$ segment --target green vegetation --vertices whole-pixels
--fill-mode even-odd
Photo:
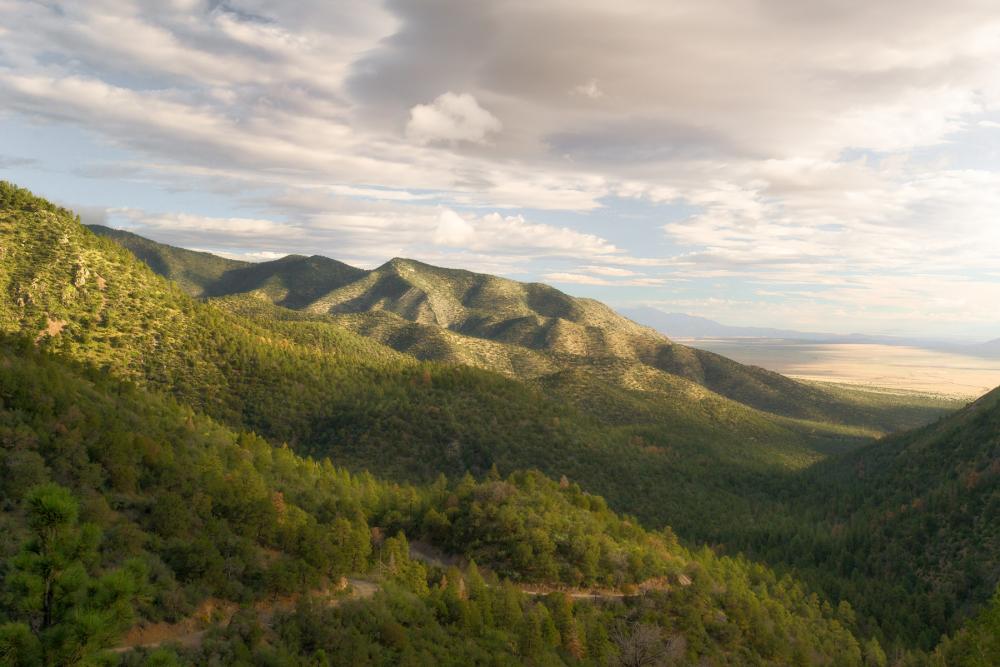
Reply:
[[[391,579],[373,601],[330,607],[307,602],[277,623],[274,642],[264,642],[262,634],[242,628],[221,635],[219,644],[209,644],[189,658],[201,664],[237,651],[261,664],[313,664],[300,656],[320,656],[318,663],[336,665],[521,664],[578,665],[630,664],[630,649],[638,643],[646,653],[674,663],[689,664],[701,661],[718,664],[862,664],[860,646],[839,621],[786,581],[776,581],[767,575],[714,561],[693,561],[700,584],[618,600],[578,601],[560,591],[543,597],[524,595],[511,584],[482,576],[474,565],[462,572],[455,568],[432,574],[427,581],[403,582]]]
[[[13,186],[3,186],[4,209],[0,216],[0,242],[6,255],[0,269],[0,329],[34,338],[44,349],[106,369],[108,373],[172,394],[183,403],[237,428],[249,428],[276,442],[286,441],[299,452],[336,456],[343,466],[412,481],[431,481],[440,473],[456,478],[468,471],[480,476],[495,465],[504,473],[533,466],[554,477],[564,475],[608,499],[614,508],[631,512],[657,526],[668,522],[690,539],[706,536],[706,512],[719,523],[740,522],[751,516],[768,472],[804,466],[819,459],[825,450],[855,446],[863,440],[858,432],[844,434],[837,428],[787,422],[723,398],[693,383],[659,373],[672,400],[658,400],[640,391],[605,382],[610,400],[588,414],[564,398],[577,390],[568,382],[554,400],[543,395],[553,383],[531,387],[480,369],[418,361],[334,325],[329,317],[279,308],[252,296],[207,303],[196,302],[111,241],[94,236],[67,213],[57,211]],[[607,414],[614,400],[626,406],[616,419]],[[588,396],[602,396],[596,380]]]
[[[50,483],[29,488],[24,500],[26,525],[30,536],[3,571],[3,605],[10,620],[0,626],[0,656],[7,665],[78,664],[111,645],[133,620],[133,607],[140,594],[146,573],[142,561],[128,561],[121,567],[94,578],[88,570],[98,559],[99,532],[93,524],[78,525],[78,503],[66,488]]]
[[[936,667],[945,667],[951,665],[961,665],[969,667],[989,667],[1000,664],[1000,587],[998,587],[989,604],[978,616],[957,632],[955,636],[944,639],[932,656],[932,664]]]
[[[213,296],[251,293],[283,306],[331,316],[331,321],[420,359],[464,364],[499,372],[517,379],[538,381],[562,371],[579,371],[593,380],[659,397],[662,409],[676,403],[676,396],[723,397],[772,414],[815,422],[830,422],[883,432],[923,424],[953,406],[920,401],[909,410],[866,400],[823,386],[798,382],[761,368],[745,366],[715,354],[677,344],[649,328],[634,323],[594,300],[573,298],[545,284],[519,282],[462,270],[441,268],[399,257],[372,271],[363,271],[326,258],[292,256],[247,267],[235,265],[220,275],[209,269],[202,254],[158,244],[134,235],[95,227],[95,231],[115,238],[141,258],[167,256],[177,261],[149,263],[159,274],[178,281],[196,273],[201,279],[191,294]]]
[[[1000,424],[1000,390],[995,390],[960,412],[919,430],[886,438],[879,443],[817,465],[795,478],[784,492],[786,504],[763,525],[751,528],[736,542],[767,562],[791,564],[799,575],[815,583],[835,599],[851,599],[871,630],[931,648],[943,634],[954,630],[976,605],[985,601],[1000,582]]]
[[[176,283],[186,292],[195,296],[202,296],[206,294],[206,289],[215,284],[230,271],[255,266],[251,263],[223,258],[206,252],[192,251],[154,242],[123,230],[119,230],[99,225],[91,225],[90,229],[101,236],[113,239],[149,266],[159,275],[167,276],[171,281]]]
[[[74,581],[74,607],[59,605],[68,620],[86,618],[89,635],[62,629],[63,619],[52,621],[60,636],[87,637],[87,651],[105,648],[122,630],[134,600],[145,620],[179,620],[209,595],[246,604],[275,595],[322,590],[343,574],[371,572],[386,577],[385,592],[374,601],[331,608],[303,603],[295,614],[276,624],[277,642],[249,647],[266,655],[302,655],[321,647],[344,665],[364,650],[389,664],[408,650],[398,643],[401,631],[419,657],[433,648],[455,663],[490,652],[500,640],[513,662],[537,653],[574,662],[560,647],[599,659],[618,650],[601,630],[616,623],[659,623],[661,636],[685,656],[759,656],[781,663],[788,655],[842,655],[857,663],[847,606],[833,613],[789,579],[778,580],[763,567],[682,548],[670,533],[652,534],[610,512],[601,499],[532,472],[416,487],[388,483],[299,457],[247,433],[236,433],[171,401],[115,381],[90,368],[73,369],[25,344],[9,343],[0,352],[0,466],[4,470],[0,501],[11,509],[26,492],[27,513],[4,512],[2,553],[9,625],[3,625],[3,650],[33,650],[23,628],[37,626],[45,639],[45,622],[12,620],[41,611],[27,590],[39,590],[37,558],[63,562],[63,577]],[[463,575],[430,572],[410,558],[406,542],[400,531],[421,537],[519,581],[628,587],[658,578],[659,591],[635,600],[595,606],[549,598],[542,605],[488,574],[489,587],[470,570]],[[246,637],[225,634],[202,647],[233,659]],[[396,625],[372,645],[363,644],[373,622],[381,629],[390,621]],[[559,612],[568,625],[553,635],[545,616]],[[87,527],[76,529],[76,498],[81,498],[79,515]],[[149,581],[138,596],[141,573],[149,571]],[[203,665],[197,650],[182,660]],[[534,644],[536,621],[546,642]],[[242,633],[238,619],[225,632]],[[511,645],[503,639],[510,632],[518,641]],[[465,637],[468,622],[479,630]],[[86,571],[102,573],[91,581]]]
[[[0,656],[9,662],[164,664],[527,663],[607,664],[640,649],[683,664],[980,664],[991,655],[996,605],[982,609],[997,584],[1000,397],[994,393],[959,413],[917,431],[870,444],[872,435],[943,412],[943,403],[803,384],[679,346],[590,301],[573,299],[551,288],[395,260],[371,273],[317,257],[250,266],[116,234],[158,271],[184,282],[171,284],[114,242],[85,230],[73,214],[0,182],[0,620]],[[187,621],[210,599],[245,608],[188,649],[106,653],[134,614],[145,623]],[[381,591],[368,601],[330,597],[346,575],[375,579]],[[62,598],[49,606],[36,593],[54,582]],[[39,532],[38,509],[55,522]],[[273,606],[266,618],[249,606]]]

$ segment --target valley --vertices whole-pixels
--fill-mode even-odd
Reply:
[[[0,0],[0,667],[1000,667],[1000,75],[1000,11],[989,0],[537,1]]]
[[[1000,360],[920,347],[866,343],[833,343],[767,338],[709,339],[678,339],[688,345],[720,354],[744,363],[763,367],[797,379],[954,397],[960,399],[974,399],[1000,384]]]
[[[801,381],[679,343],[628,320],[599,302],[572,297],[551,287],[397,259],[369,272],[324,257],[293,257],[249,265],[105,229],[88,230],[72,213],[6,182],[0,185],[0,331],[0,430],[4,537],[0,545],[10,620],[0,627],[0,654],[27,665],[40,655],[111,649],[130,628],[162,627],[194,640],[165,644],[137,640],[116,654],[121,663],[295,660],[321,651],[347,663],[379,655],[384,663],[442,651],[461,663],[503,654],[513,663],[567,660],[602,665],[655,626],[655,644],[678,661],[793,663],[879,664],[888,652],[907,664],[937,664],[977,645],[997,582],[997,405],[995,392],[968,407],[953,398]],[[312,595],[344,577],[374,581],[365,598],[332,605]],[[209,600],[220,600],[228,612],[195,629],[187,620]],[[37,595],[46,580],[70,592],[57,610]],[[38,569],[38,559],[65,558],[74,576]],[[279,599],[296,599],[263,621],[258,612]]]

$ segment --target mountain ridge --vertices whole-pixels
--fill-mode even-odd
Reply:
[[[599,359],[623,359],[638,367],[631,377],[652,379],[658,372],[693,382],[735,401],[782,416],[855,425],[871,424],[872,410],[845,405],[841,397],[758,367],[744,366],[716,354],[681,345],[646,326],[633,322],[599,301],[573,297],[543,283],[527,283],[461,269],[448,269],[405,258],[393,258],[373,270],[343,269],[332,279],[311,277],[311,290],[292,301],[287,296],[289,275],[277,270],[285,259],[260,263],[250,270],[239,266],[226,275],[243,276],[251,271],[281,282],[281,289],[262,288],[262,280],[244,282],[224,276],[203,289],[204,297],[253,293],[279,305],[334,317],[342,326],[421,359],[468,363],[522,380],[539,381],[545,374],[571,368],[591,369],[600,366]],[[882,432],[915,423],[884,420],[879,426]],[[634,380],[622,386],[637,389],[668,385],[673,381],[636,384]],[[335,260],[325,260],[346,267]]]

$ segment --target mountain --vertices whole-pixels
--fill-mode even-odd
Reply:
[[[191,298],[114,244],[90,234],[69,212],[0,182],[0,434],[0,654],[5,665],[115,663],[122,654],[105,653],[137,617],[136,644],[147,630],[183,640],[181,646],[125,650],[122,664],[305,664],[328,654],[336,664],[352,664],[370,655],[385,663],[423,663],[446,656],[457,664],[500,659],[506,663],[609,662],[637,640],[690,661],[785,663],[815,658],[858,665],[864,643],[853,635],[850,607],[831,608],[799,585],[756,564],[684,548],[668,529],[650,533],[568,479],[556,482],[536,472],[483,472],[480,482],[463,474],[479,456],[503,457],[505,449],[537,462],[581,460],[646,492],[653,491],[642,471],[656,458],[620,439],[605,450],[601,442],[615,433],[511,380],[482,371],[420,363],[338,328],[322,315],[292,311],[246,296],[265,312],[252,321]],[[425,464],[459,475],[422,486],[383,480],[310,459],[236,426],[249,423],[270,435],[291,433],[301,449],[321,446],[353,463],[394,460],[383,471]],[[426,540],[443,554],[475,559],[488,569],[426,566],[411,557],[407,536]],[[342,604],[335,585],[345,575],[371,577],[375,597]],[[582,587],[576,595],[538,596],[528,583]],[[192,633],[201,615],[227,626]],[[354,439],[326,441],[330,433]]]
[[[840,334],[813,332],[774,328],[730,326],[706,318],[680,313],[667,313],[654,308],[640,306],[620,309],[621,313],[668,336],[686,339],[734,338],[775,339],[830,344],[869,344],[914,347],[984,358],[1000,358],[1000,339],[979,343],[966,343],[943,339],[862,334],[858,333]]]
[[[311,302],[320,296],[363,276],[366,272],[338,261],[318,256],[309,257],[292,255],[274,261],[254,263],[222,258],[209,253],[189,250],[158,243],[132,233],[99,225],[89,225],[90,229],[101,236],[113,239],[149,266],[158,274],[176,283],[192,296],[205,297],[248,292],[259,290],[276,304],[296,308]]]
[[[194,251],[157,243],[130,232],[99,225],[89,225],[91,229],[101,236],[113,239],[119,244],[125,247],[160,275],[165,276],[182,287],[187,292],[196,296],[204,295],[207,287],[221,279],[224,274],[235,269],[251,267],[251,263],[219,257],[210,253]]]
[[[596,382],[656,395],[676,405],[678,396],[706,395],[690,383],[745,405],[784,417],[842,424],[885,432],[923,422],[910,411],[873,407],[870,396],[852,397],[793,380],[761,368],[741,365],[716,354],[678,344],[655,331],[625,318],[598,301],[572,297],[546,284],[520,282],[463,270],[442,268],[398,257],[371,271],[356,270],[330,259],[309,258],[309,267],[291,277],[282,268],[288,263],[302,268],[305,259],[294,256],[252,267],[235,267],[199,292],[206,295],[253,294],[279,305],[330,316],[337,324],[420,359],[472,365],[553,388],[552,376],[564,372],[589,374]],[[258,276],[281,277],[275,290],[267,280],[245,280],[250,272]],[[164,276],[187,275],[195,270],[174,268]],[[144,248],[153,242],[130,240],[125,246]],[[288,296],[289,285],[307,285],[296,290],[294,299]],[[166,247],[165,253],[178,256],[187,251]],[[201,256],[190,255],[192,262],[200,266]]]
[[[654,308],[640,306],[620,309],[623,314],[666,335],[679,338],[769,338],[824,341],[838,338],[837,334],[807,332],[775,328],[734,326],[722,324],[711,319],[682,313],[664,312]]]
[[[496,465],[503,473],[534,467],[556,478],[565,475],[654,526],[669,523],[692,539],[752,517],[769,475],[810,464],[830,452],[864,443],[870,430],[773,416],[714,393],[689,380],[614,357],[602,366],[609,380],[581,370],[559,370],[532,384],[468,366],[422,362],[343,328],[337,316],[281,308],[260,292],[198,302],[113,241],[86,230],[71,214],[10,185],[0,190],[0,245],[5,253],[0,272],[0,331],[27,337],[43,348],[173,397],[235,428],[250,428],[274,442],[287,442],[300,453],[336,456],[342,465],[402,480],[429,481],[441,473],[457,478],[468,471],[481,476]],[[646,368],[663,392],[643,392],[622,383]],[[576,304],[556,294],[554,298],[570,308]],[[644,337],[657,335],[632,324]],[[593,311],[611,317],[604,308],[594,305]],[[173,252],[174,259],[193,256]],[[190,269],[185,275],[207,275]]]
[[[980,344],[968,347],[967,349],[971,352],[980,356],[992,358],[1000,357],[1000,337]]]

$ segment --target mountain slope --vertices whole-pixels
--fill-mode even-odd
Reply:
[[[789,563],[835,598],[859,600],[859,612],[877,620],[885,635],[931,646],[992,594],[1000,580],[1000,391],[995,390],[959,412],[921,429],[885,438],[878,443],[826,461],[807,471],[787,491],[787,510],[775,514],[742,543],[770,563]]]
[[[752,407],[790,417],[862,424],[867,418],[852,413],[852,409],[819,389],[759,368],[743,366],[715,354],[676,344],[654,331],[626,319],[598,301],[570,297],[552,287],[536,283],[523,283],[468,271],[435,267],[411,260],[393,259],[355,282],[335,290],[305,307],[310,311],[336,315],[351,314],[356,318],[344,322],[360,330],[370,327],[363,320],[375,313],[392,313],[409,322],[444,329],[472,339],[492,341],[546,354],[559,369],[593,367],[595,360],[612,358],[642,365],[701,384],[712,391]],[[379,325],[391,327],[392,321],[381,318]]]
[[[350,270],[332,260],[324,260],[337,270],[317,267],[290,275],[277,269],[285,261],[300,268],[306,259],[294,256],[254,267],[236,269],[203,290],[206,295],[254,293],[277,304],[332,316],[339,325],[421,359],[471,365],[548,386],[544,376],[569,370],[583,371],[595,375],[598,382],[617,384],[625,389],[654,392],[670,403],[692,393],[691,382],[743,404],[785,417],[849,425],[880,433],[917,425],[947,410],[943,404],[938,410],[917,406],[912,410],[897,410],[793,380],[761,368],[745,366],[715,354],[674,343],[657,332],[626,319],[598,301],[571,297],[547,285],[524,283],[468,271],[436,267],[415,261],[396,258],[372,271]],[[253,271],[267,277],[282,274],[275,289],[263,280],[235,280]],[[307,261],[319,265],[319,257]]]
[[[0,528],[0,647],[4,664],[37,664],[36,657],[21,656],[10,632],[14,622],[31,618],[16,594],[17,552],[33,528],[18,507],[27,490],[56,482],[74,496],[95,546],[90,568],[104,572],[128,562],[148,574],[137,610],[143,622],[185,622],[197,610],[225,620],[227,609],[246,608],[198,647],[156,650],[156,664],[243,664],[252,652],[256,663],[273,664],[277,649],[284,665],[314,661],[320,641],[342,665],[376,654],[392,665],[401,661],[400,631],[426,661],[432,654],[458,665],[470,659],[580,664],[563,646],[606,664],[621,650],[608,637],[607,628],[643,620],[655,636],[675,643],[685,661],[784,663],[804,658],[845,665],[860,664],[861,644],[853,634],[849,607],[833,610],[792,580],[778,578],[762,566],[685,549],[668,533],[650,533],[608,510],[602,499],[531,473],[418,487],[393,484],[299,457],[248,433],[237,433],[174,402],[39,351],[24,340],[0,340]],[[465,570],[428,568],[410,558],[407,537],[426,539],[488,567],[485,576],[473,565]],[[564,596],[533,596],[489,573],[491,569],[519,582],[612,587],[606,605]],[[372,601],[340,605],[334,590],[340,576],[369,575],[381,590]],[[80,650],[75,663],[117,664],[104,650],[117,638],[108,633]],[[538,621],[549,639],[529,646],[519,638]],[[260,619],[280,601],[292,609],[262,628]],[[123,656],[124,664],[149,664],[151,653],[141,650]],[[650,585],[647,595],[627,599],[621,591],[642,583]]]
[[[180,285],[188,294],[198,297],[218,296],[259,290],[275,303],[294,308],[305,305],[334,289],[365,275],[365,271],[334,260],[318,256],[308,257],[292,255],[273,261],[254,263],[223,258],[208,253],[189,250],[155,242],[132,233],[99,225],[89,225],[90,230],[102,237],[111,238],[144,262],[158,274]]]
[[[188,293],[197,296],[203,296],[207,288],[223,278],[226,273],[238,269],[253,266],[251,263],[223,258],[206,252],[193,251],[155,242],[127,231],[111,228],[101,225],[89,225],[90,229],[100,236],[110,238],[130,251],[159,274],[178,284]]]
[[[709,527],[748,520],[764,485],[762,477],[815,462],[826,450],[859,444],[862,434],[809,423],[787,423],[724,398],[679,377],[668,380],[681,386],[665,411],[633,391],[609,386],[607,393],[621,406],[642,404],[649,421],[626,411],[617,423],[583,412],[568,401],[543,395],[546,386],[532,387],[488,372],[467,367],[422,363],[344,329],[328,316],[282,309],[256,297],[205,303],[194,301],[175,285],[158,276],[118,244],[90,233],[70,214],[7,184],[0,188],[0,246],[5,249],[0,271],[0,330],[29,337],[45,349],[105,369],[108,373],[176,396],[179,400],[233,426],[251,428],[272,440],[289,442],[301,452],[332,456],[356,470],[368,469],[397,479],[428,480],[440,473],[459,477],[468,470],[481,475],[495,465],[505,472],[534,466],[553,476],[566,475],[654,525],[672,524],[692,538]],[[575,391],[575,383],[564,381],[563,392]]]

